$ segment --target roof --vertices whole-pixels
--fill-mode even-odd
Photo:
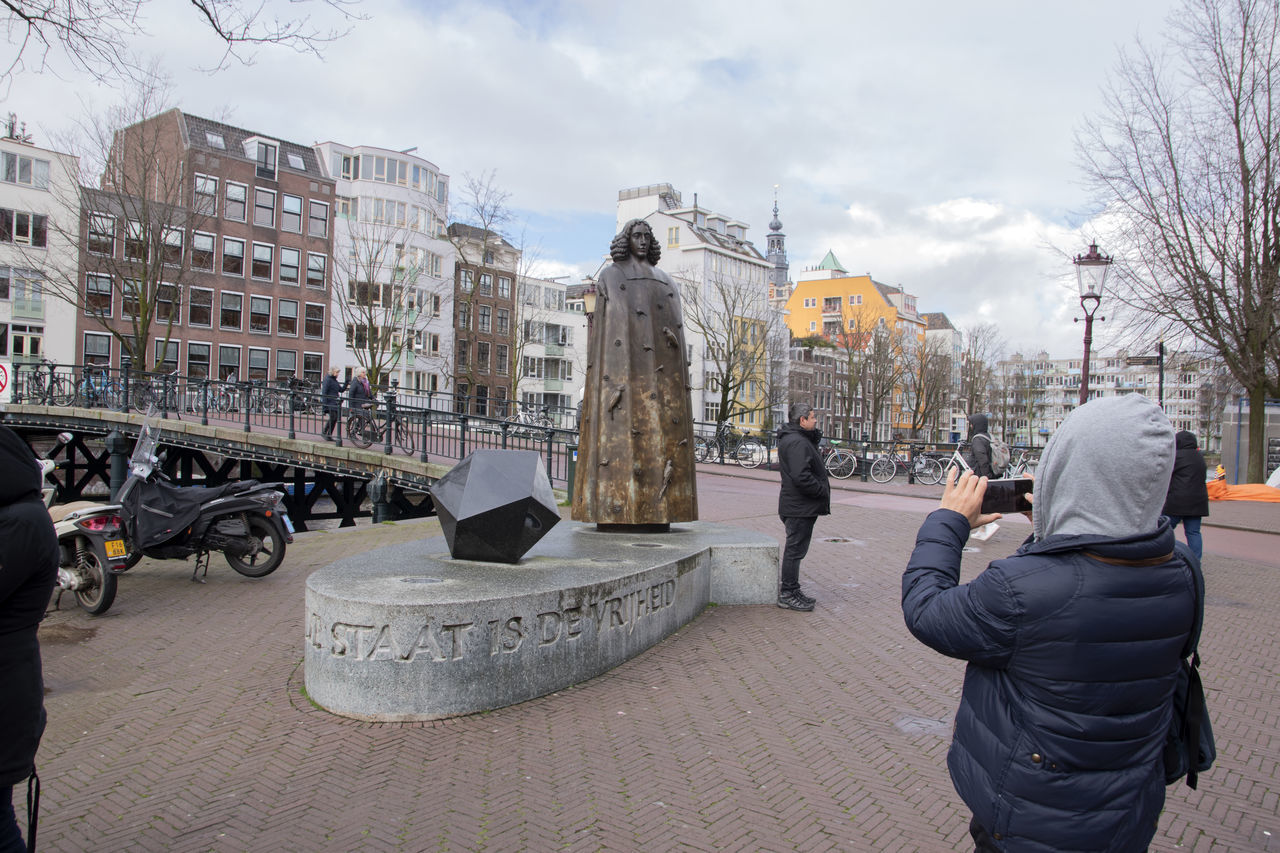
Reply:
[[[243,144],[245,140],[255,137],[279,143],[280,148],[276,167],[299,171],[291,165],[289,155],[295,155],[301,158],[304,167],[302,171],[311,176],[327,180],[312,147],[280,139],[274,135],[245,129],[190,114],[183,112],[182,119],[186,129],[188,147],[214,153],[219,156],[232,156],[248,160]],[[220,147],[210,142],[209,133],[221,137],[226,147]]]
[[[940,312],[927,312],[919,315],[926,322],[926,329],[930,331],[941,330],[948,330],[955,331],[955,327],[944,313]]]
[[[490,239],[497,238],[501,246],[513,251],[516,249],[499,233],[490,229],[487,233],[485,229],[463,223],[455,222],[447,226],[448,234],[452,237],[484,243],[486,236]]]
[[[848,273],[847,269],[842,265],[834,255],[833,251],[829,249],[826,255],[816,268],[820,269],[838,271]]]

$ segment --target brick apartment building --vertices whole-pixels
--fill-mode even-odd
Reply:
[[[330,288],[335,185],[325,174],[312,147],[187,114],[174,109],[118,131],[100,189],[82,191],[81,294],[76,352],[80,362],[120,365],[122,345],[146,342],[145,364],[195,378],[274,380],[295,376],[319,383],[328,358],[330,330]],[[125,338],[113,338],[103,326],[117,329]]]
[[[457,248],[453,299],[455,343],[452,380],[460,411],[465,404],[471,414],[502,417],[510,413],[509,403],[513,381],[512,357],[516,334],[515,289],[520,252],[495,233],[461,223],[448,225],[448,235]]]

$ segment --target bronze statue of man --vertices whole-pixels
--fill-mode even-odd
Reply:
[[[638,219],[628,222],[610,245],[613,263],[604,270],[597,285],[597,299],[590,335],[572,518],[608,529],[615,526],[665,529],[670,523],[697,520],[697,512],[691,405],[680,295],[671,277],[655,266],[661,253],[648,223]]]

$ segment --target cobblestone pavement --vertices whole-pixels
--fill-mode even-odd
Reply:
[[[66,602],[42,627],[50,720],[38,759],[44,786],[39,847],[57,851],[334,851],[521,850],[942,851],[967,849],[967,814],[947,778],[944,763],[963,667],[924,648],[905,632],[899,608],[900,575],[920,521],[933,504],[905,484],[877,493],[839,487],[832,516],[821,519],[801,575],[819,607],[809,615],[771,607],[712,607],[666,641],[603,676],[555,694],[493,712],[431,723],[375,724],[340,719],[310,705],[302,690],[303,586],[311,571],[339,557],[438,533],[431,519],[302,534],[277,572],[259,581],[240,577],[216,557],[205,585],[190,582],[191,564],[145,561],[122,578],[116,605],[96,620]],[[1279,536],[1254,560],[1220,554],[1237,530],[1206,530],[1207,620],[1202,647],[1205,680],[1220,752],[1197,791],[1173,787],[1153,850],[1227,851],[1280,849],[1280,780]],[[776,472],[733,478],[704,471],[699,478],[702,517],[778,535]],[[965,555],[965,578],[1016,547],[1028,530],[1019,517]]]

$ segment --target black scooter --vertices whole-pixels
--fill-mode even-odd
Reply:
[[[293,526],[283,506],[283,494],[273,486],[253,480],[229,483],[218,487],[182,487],[171,484],[160,469],[155,452],[159,442],[158,420],[146,419],[130,462],[130,473],[117,498],[128,529],[130,546],[129,567],[145,556],[160,559],[185,559],[195,554],[196,562],[191,580],[203,580],[201,569],[207,574],[209,553],[219,550],[233,569],[248,577],[262,577],[274,571],[282,562],[287,544],[293,542]]]

